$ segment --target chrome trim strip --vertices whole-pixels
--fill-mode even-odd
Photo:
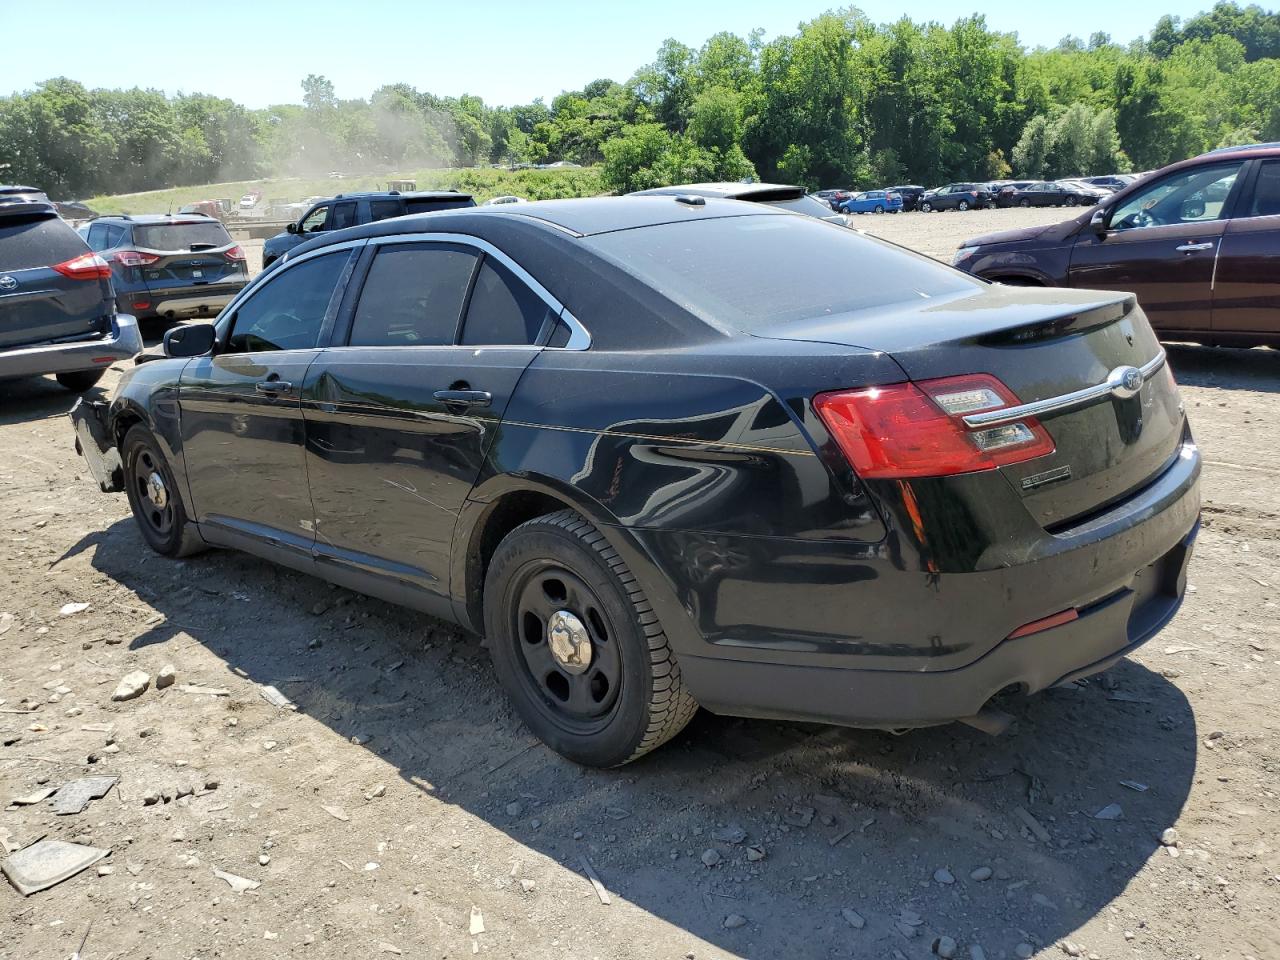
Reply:
[[[1112,371],[1107,380],[1102,383],[1066,394],[1007,408],[963,416],[964,423],[971,428],[994,426],[1014,422],[1027,417],[1035,417],[1091,404],[1110,396],[1114,388],[1121,385],[1119,380],[1114,378],[1116,371]],[[1156,374],[1166,363],[1166,352],[1161,348],[1157,356],[1139,368],[1144,383]]]

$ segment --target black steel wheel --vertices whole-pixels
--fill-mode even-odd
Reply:
[[[526,522],[509,533],[496,549],[486,574],[484,592],[485,628],[496,673],[522,720],[552,749],[581,764],[605,768],[628,762],[666,742],[688,723],[698,706],[684,689],[678,662],[644,593],[620,556],[598,530],[574,511],[566,510]]]
[[[163,555],[175,557],[186,556],[204,549],[206,545],[189,519],[180,495],[177,482],[152,433],[143,424],[136,424],[128,430],[121,445],[126,494],[143,538],[153,550]]]

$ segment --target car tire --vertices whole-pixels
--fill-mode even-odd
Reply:
[[[1032,205],[1028,198],[1023,198],[1018,201],[1019,206],[1024,208],[1028,208]]]
[[[679,664],[653,609],[626,564],[596,527],[570,509],[531,519],[509,533],[498,546],[486,574],[483,597],[485,629],[496,674],[525,724],[547,745],[570,760],[590,767],[612,767],[627,763],[660,746],[681,731],[698,709],[683,684]],[[562,625],[560,651],[552,650],[551,623]]]
[[[924,201],[919,206],[920,211],[926,213],[932,212],[933,208],[930,202]]]
[[[961,212],[965,212],[969,210],[969,202],[962,200],[957,203],[957,210]]]
[[[65,388],[75,393],[84,393],[98,384],[106,373],[105,369],[79,371],[60,373],[55,375],[57,382]]]
[[[178,484],[151,431],[143,424],[135,424],[126,433],[120,448],[123,465],[127,498],[143,538],[156,553],[173,558],[186,557],[208,548],[190,519],[179,493]]]
[[[876,205],[873,211],[877,214],[884,214],[884,207],[881,205]]]

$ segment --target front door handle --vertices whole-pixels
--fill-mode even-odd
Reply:
[[[465,389],[467,390],[440,390],[434,392],[433,397],[438,401],[442,402],[448,406],[473,407],[488,407],[492,401],[492,394],[486,391]]]
[[[267,394],[275,394],[288,393],[292,391],[293,387],[292,383],[278,379],[270,379],[256,383],[255,388],[258,393]]]
[[[1179,252],[1192,252],[1208,250],[1214,248],[1215,244],[1212,240],[1202,242],[1188,242],[1178,246],[1174,249]]]

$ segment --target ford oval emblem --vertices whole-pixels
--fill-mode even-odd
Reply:
[[[1143,373],[1138,368],[1126,365],[1115,368],[1108,376],[1108,382],[1110,386],[1112,395],[1119,399],[1128,399],[1138,395],[1144,383]]]
[[[0,277],[0,290],[11,291],[18,287],[18,282],[13,276],[5,275]]]

